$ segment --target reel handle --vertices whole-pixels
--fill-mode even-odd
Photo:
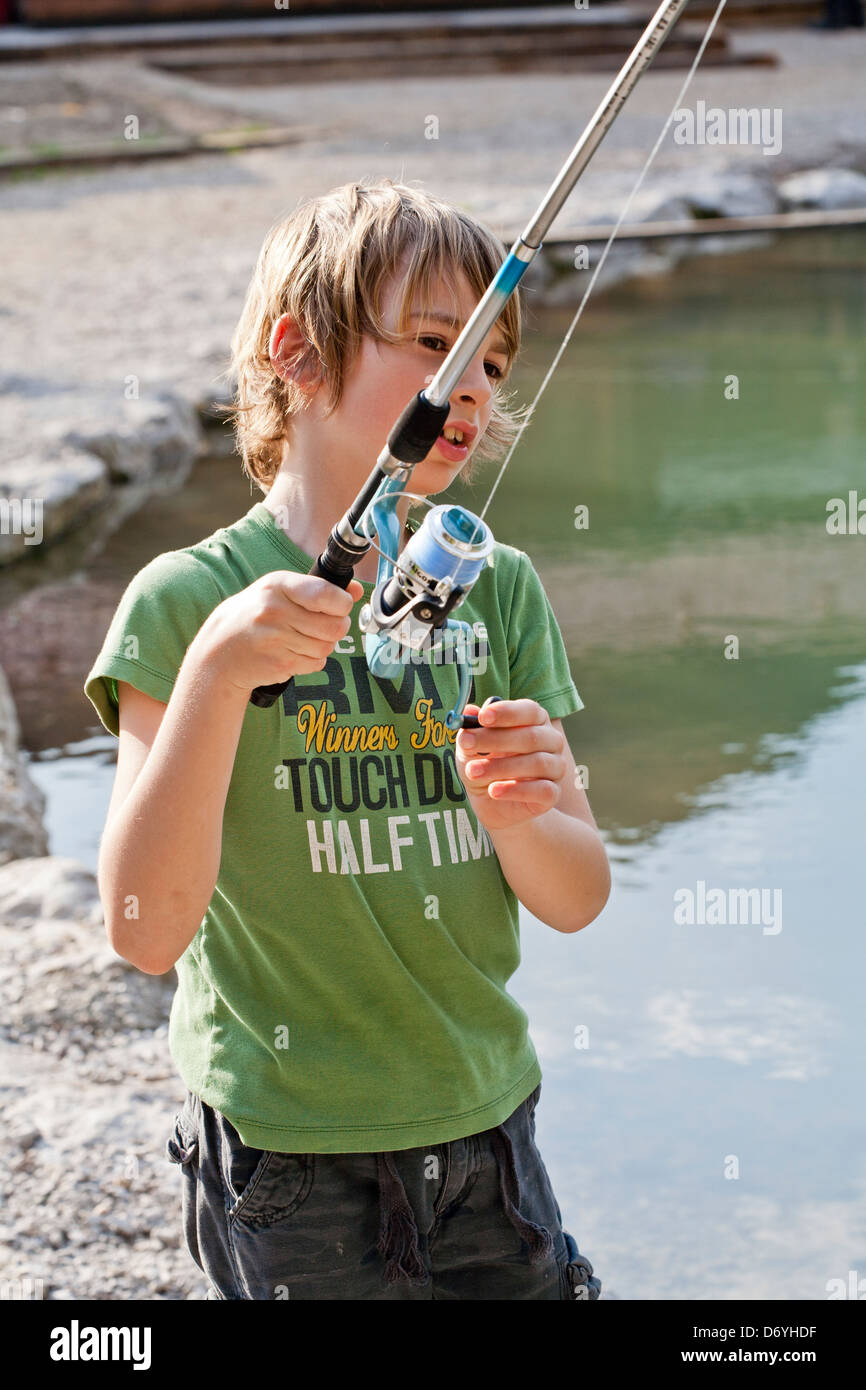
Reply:
[[[313,576],[323,578],[341,589],[346,590],[353,577],[353,569],[339,570],[329,565],[327,552],[315,560],[308,573]],[[270,708],[291,682],[291,678],[286,681],[257,687],[252,691],[249,702],[259,708]]]
[[[462,717],[462,728],[467,729],[472,729],[485,728],[479,724],[478,716],[472,715],[467,715],[464,713]],[[490,697],[486,703],[501,702],[503,698],[495,695]]]

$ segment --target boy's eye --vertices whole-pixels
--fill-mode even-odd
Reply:
[[[417,340],[423,346],[430,345],[434,351],[448,350],[448,343],[439,335],[424,334],[419,336]],[[497,364],[488,360],[485,364],[485,370],[495,380],[503,379],[505,373]]]

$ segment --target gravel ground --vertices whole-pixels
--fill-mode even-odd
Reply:
[[[40,1279],[45,1300],[204,1299],[207,1285],[181,1242],[179,1168],[168,1160],[164,1150],[185,1095],[167,1048],[167,1025],[175,976],[151,977],[128,966],[108,946],[94,876],[74,860],[50,857],[20,860],[0,868],[0,1086],[4,1120],[0,1137],[0,1198],[4,1211],[0,1244],[0,1280],[6,1288]]]

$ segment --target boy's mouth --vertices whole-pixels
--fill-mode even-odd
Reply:
[[[466,422],[448,422],[437,438],[437,444],[441,451],[448,460],[454,462],[463,462],[468,456],[472,442],[475,437],[477,430]]]

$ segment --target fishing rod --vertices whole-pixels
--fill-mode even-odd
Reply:
[[[450,730],[479,727],[477,716],[463,714],[472,680],[465,648],[473,637],[471,626],[448,617],[452,610],[464,599],[486,564],[491,562],[495,539],[482,517],[455,503],[432,507],[399,556],[400,526],[394,507],[415,467],[430,452],[450,413],[450,396],[542,246],[543,237],[688,0],[663,0],[600,103],[529,223],[516,241],[429,385],[417,393],[397,420],[371,474],[353,503],[331,532],[325,549],[308,572],[346,590],[358,563],[374,545],[372,530],[379,535],[379,564],[374,592],[359,614],[368,667],[375,677],[396,680],[407,659],[422,652],[454,649],[459,677],[459,697],[443,721]],[[289,680],[253,689],[249,702],[268,709],[289,684]],[[726,0],[721,0],[687,79],[687,85]],[[436,631],[442,640],[435,648],[431,642]]]

